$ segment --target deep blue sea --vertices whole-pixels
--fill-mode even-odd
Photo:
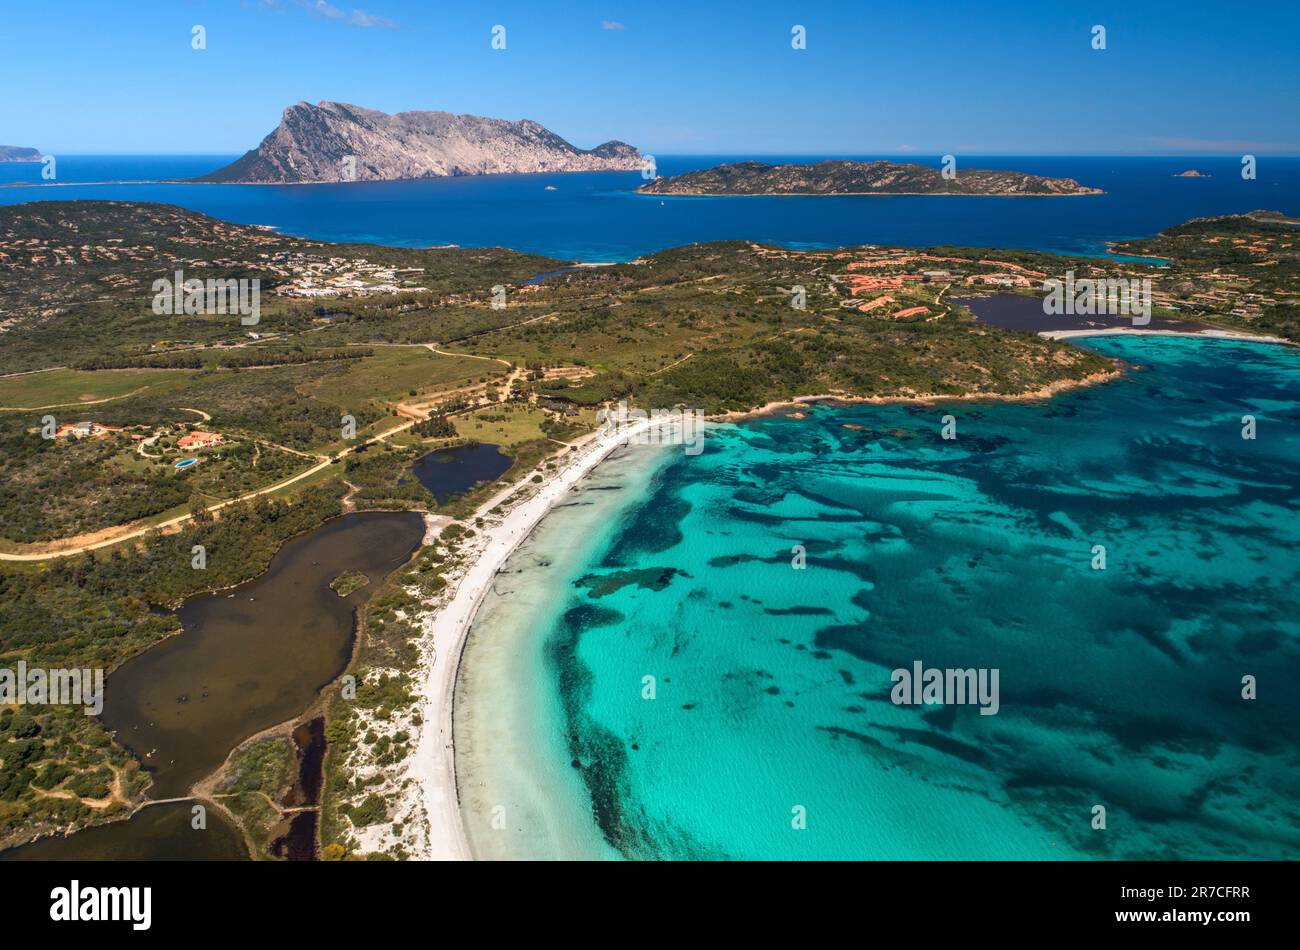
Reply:
[[[195,176],[216,169],[237,156],[109,156],[57,155],[57,186],[0,187],[0,203],[83,198],[169,202],[239,223],[272,225],[289,234],[323,240],[372,242],[415,247],[445,244],[506,247],[568,260],[613,261],[694,242],[741,238],[805,248],[874,243],[922,246],[944,244],[1030,248],[1088,255],[1104,254],[1106,241],[1149,235],[1192,217],[1264,209],[1300,214],[1300,159],[1260,157],[1255,181],[1242,180],[1238,158],[972,157],[970,167],[1003,168],[1074,179],[1106,191],[1102,196],[1052,198],[924,197],[915,196],[664,198],[635,195],[640,173],[583,173],[491,176],[411,181],[299,186],[201,185],[157,182],[162,178]],[[696,156],[657,156],[659,173],[668,175],[756,156]],[[41,183],[40,164],[0,164],[0,184]],[[1210,174],[1201,180],[1173,177],[1189,167]],[[891,159],[938,165],[938,157],[895,156]],[[766,162],[811,161],[817,158],[761,156]]]

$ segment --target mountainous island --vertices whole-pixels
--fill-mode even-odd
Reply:
[[[1211,176],[1196,169],[1189,169],[1182,172],[1175,174],[1174,177],[1193,178],[1202,178],[1211,177]]]
[[[580,149],[533,120],[513,121],[436,111],[410,111],[391,115],[351,104],[323,101],[315,105],[302,101],[286,109],[279,125],[257,147],[229,165],[193,180],[218,183],[292,183],[389,180],[513,173],[635,170],[641,167],[641,155],[632,145],[612,140],[589,150]]]
[[[657,178],[637,189],[645,194],[716,196],[737,195],[844,195],[869,194],[921,195],[936,194],[1011,196],[1051,196],[1101,194],[1101,189],[1086,187],[1072,179],[1046,177],[1011,171],[958,169],[955,178],[945,179],[939,169],[912,163],[904,164],[881,160],[866,162],[838,160],[807,164],[770,164],[752,161],[729,164],[669,177]]]
[[[0,162],[41,162],[41,154],[39,150],[32,148],[13,146],[0,146]]]

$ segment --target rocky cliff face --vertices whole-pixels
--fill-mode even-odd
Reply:
[[[1073,195],[1102,193],[1097,189],[1085,187],[1072,179],[1046,177],[1016,172],[957,168],[955,178],[945,179],[939,169],[917,164],[902,164],[886,161],[859,162],[838,160],[809,164],[772,165],[758,162],[741,162],[654,180],[640,187],[639,191],[652,194],[711,195],[758,195],[937,194],[1000,195]]]
[[[633,170],[641,168],[641,156],[632,146],[613,140],[590,150],[579,149],[532,120],[512,121],[443,112],[405,112],[392,115],[343,103],[322,102],[317,105],[301,102],[286,109],[280,124],[259,146],[230,165],[194,180],[215,182],[282,183],[415,179],[446,176],[544,172]]]

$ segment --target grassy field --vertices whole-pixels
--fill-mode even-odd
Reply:
[[[454,417],[454,424],[459,435],[464,438],[505,446],[509,446],[546,437],[539,426],[546,414],[541,410],[530,406],[506,404],[486,408]]]
[[[196,375],[195,371],[173,370],[121,370],[81,371],[65,369],[0,379],[0,409],[35,408],[50,406],[72,406],[100,400],[118,398],[143,389],[152,393],[170,389]]]
[[[480,377],[506,370],[504,365],[470,357],[440,355],[423,346],[383,346],[374,348],[374,355],[357,361],[342,374],[314,382],[301,388],[306,393],[327,396],[334,403],[350,406],[376,402],[392,402],[428,396],[475,381]]]
[[[596,426],[595,410],[585,410],[559,426],[543,427],[542,423],[549,415],[539,407],[518,403],[509,403],[485,408],[453,417],[455,427],[460,437],[508,447],[549,438],[565,441],[590,430]]]

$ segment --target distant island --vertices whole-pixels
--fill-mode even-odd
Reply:
[[[14,146],[0,146],[0,162],[41,162],[41,154],[38,149]]]
[[[847,195],[870,194],[915,195],[943,194],[1009,196],[1052,196],[1100,194],[1102,190],[1083,186],[1069,178],[1051,178],[1011,171],[960,169],[954,178],[945,178],[940,169],[917,164],[904,164],[887,161],[860,162],[839,160],[807,164],[770,164],[753,161],[735,163],[653,180],[637,189],[645,194],[717,196],[736,195]]]
[[[1174,177],[1197,178],[1207,178],[1212,176],[1195,169],[1189,169],[1174,175]]]
[[[192,181],[219,183],[295,183],[388,180],[514,173],[633,170],[641,168],[642,158],[633,146],[613,140],[589,150],[580,149],[533,120],[513,121],[435,111],[410,111],[392,115],[346,103],[324,101],[314,105],[302,101],[285,109],[281,122],[258,146],[231,164]]]

